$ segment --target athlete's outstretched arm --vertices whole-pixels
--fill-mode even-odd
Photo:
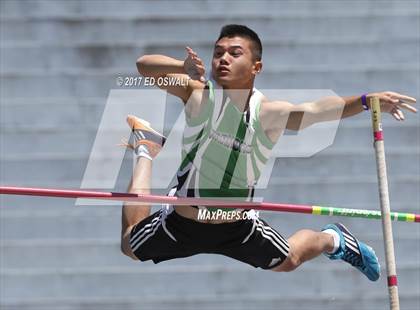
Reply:
[[[353,116],[364,111],[361,96],[344,97],[334,96],[322,98],[314,102],[308,102],[296,105],[286,102],[277,101],[266,103],[263,114],[266,120],[266,127],[271,128],[287,129],[296,131],[301,130],[315,123],[340,119]],[[366,101],[369,106],[371,97],[379,97],[382,112],[390,113],[395,119],[400,121],[405,119],[402,109],[415,113],[418,111],[413,105],[416,103],[416,99],[411,97],[394,92],[386,91],[388,92],[372,93],[366,95]]]
[[[352,116],[364,111],[362,103],[362,96],[342,97],[335,96],[337,97],[328,97],[315,102],[313,107],[315,115],[319,117],[320,121],[337,119],[337,115],[334,113],[338,110],[342,110],[339,118],[344,118]],[[404,115],[401,109],[416,113],[417,109],[411,105],[416,104],[416,99],[411,97],[394,92],[389,91],[385,92],[366,94],[366,102],[370,109],[370,98],[375,97],[379,98],[382,112],[390,113],[396,120],[404,120]]]

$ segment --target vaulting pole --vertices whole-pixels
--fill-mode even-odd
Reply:
[[[388,287],[390,302],[390,310],[400,310],[399,301],[396,267],[394,249],[392,228],[389,196],[385,156],[383,135],[382,130],[380,104],[379,98],[375,97],[371,99],[372,120],[375,152],[379,190],[380,203],[382,216],[382,223],[385,251]]]

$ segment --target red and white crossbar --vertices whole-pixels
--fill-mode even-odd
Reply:
[[[22,195],[52,197],[69,198],[78,198],[108,200],[123,201],[136,201],[140,203],[157,204],[186,205],[217,206],[234,209],[237,208],[296,213],[301,213],[317,215],[336,216],[354,217],[370,219],[381,219],[381,212],[375,210],[355,209],[331,207],[312,205],[304,205],[262,202],[249,202],[221,199],[186,198],[154,195],[114,192],[91,191],[85,190],[74,190],[41,188],[17,187],[8,187],[2,186],[0,189],[0,194],[9,195]],[[393,220],[407,222],[420,222],[420,215],[410,213],[392,212],[391,216]]]

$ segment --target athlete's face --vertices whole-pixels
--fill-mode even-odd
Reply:
[[[252,51],[253,45],[251,41],[245,38],[239,37],[225,37],[216,42],[212,62],[212,71],[213,77],[218,84],[227,88],[233,89],[250,88],[253,84],[254,77],[262,69],[262,62],[254,60]]]

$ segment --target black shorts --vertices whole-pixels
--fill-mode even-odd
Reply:
[[[270,269],[281,264],[289,254],[289,246],[287,240],[272,228],[264,220],[257,218],[240,220],[228,223],[214,224],[201,223],[181,216],[170,206],[166,205],[161,209],[143,220],[134,226],[130,235],[130,244],[134,254],[141,261],[151,260],[155,263],[176,258],[187,257],[198,254],[207,253],[224,255],[248,264],[265,269]]]

